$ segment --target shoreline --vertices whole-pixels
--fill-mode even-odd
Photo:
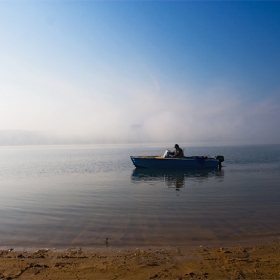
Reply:
[[[12,250],[18,252],[34,252],[40,250],[44,250],[58,252],[64,252],[72,249],[76,250],[80,249],[85,252],[91,252],[96,251],[100,252],[115,251],[122,251],[145,250],[151,249],[154,250],[168,249],[169,250],[179,248],[177,247],[188,249],[213,248],[225,247],[252,246],[259,244],[265,245],[280,241],[280,234],[274,234],[268,235],[256,235],[244,237],[237,236],[237,237],[214,239],[213,238],[207,239],[203,238],[189,239],[184,238],[184,240],[179,239],[169,242],[160,238],[155,242],[133,242],[119,243],[118,239],[110,238],[104,238],[102,242],[92,243],[73,243],[68,244],[60,243],[48,243],[40,244],[35,241],[32,244],[29,242],[25,244],[25,242],[20,244],[19,240],[12,245],[7,244],[0,246],[0,251]]]
[[[160,248],[140,248],[116,250],[109,247],[105,249],[101,250],[86,248],[70,248],[67,250],[57,250],[41,249],[34,251],[18,250],[14,251],[13,249],[0,250],[0,279],[39,279],[125,279],[135,280],[142,279],[178,279],[182,280],[189,279],[280,279],[280,241],[279,238],[267,243],[261,243],[224,247],[210,247],[202,246],[198,248],[193,248],[181,246],[169,248],[167,246]]]

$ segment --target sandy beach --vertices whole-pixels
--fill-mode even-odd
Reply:
[[[0,280],[25,279],[63,279],[72,280],[101,279],[174,279],[178,280],[189,279],[280,279],[280,241],[275,241],[268,244],[252,246],[222,247],[211,248],[205,247],[194,249],[187,248],[159,249],[138,249],[127,251],[84,251],[80,248],[70,249],[58,252],[54,250],[42,249],[34,251],[14,251],[12,248],[0,251]]]

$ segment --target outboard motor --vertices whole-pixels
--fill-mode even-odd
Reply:
[[[219,164],[219,170],[221,170],[221,163],[224,162],[224,156],[219,155],[215,157],[218,161],[219,160],[218,166]]]

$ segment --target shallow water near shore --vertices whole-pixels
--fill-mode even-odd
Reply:
[[[235,244],[263,239],[280,237],[280,198],[279,194],[280,180],[280,145],[215,147],[190,147],[183,145],[186,155],[222,155],[226,157],[221,170],[185,170],[177,171],[136,169],[130,159],[130,155],[161,155],[170,146],[162,145],[93,145],[91,146],[44,146],[22,147],[0,147],[0,246],[18,248],[42,247],[51,248],[67,248],[77,246],[85,248],[113,248],[175,246],[189,246],[225,244]]]

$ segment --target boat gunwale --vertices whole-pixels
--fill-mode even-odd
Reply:
[[[132,160],[132,158],[147,160],[152,160],[150,159],[159,160],[184,160],[182,161],[189,160],[198,160],[196,159],[210,160],[219,161],[218,159],[210,157],[193,156],[189,157],[175,158],[164,158],[161,156],[130,156]]]

